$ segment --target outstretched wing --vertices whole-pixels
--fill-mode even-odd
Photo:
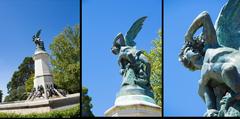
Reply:
[[[135,46],[136,43],[134,41],[135,38],[141,29],[143,24],[143,23],[147,17],[145,16],[138,19],[138,20],[134,22],[134,23],[131,27],[127,33],[125,37],[125,41],[127,46]]]
[[[113,43],[114,47],[116,45],[122,46],[125,46],[125,43],[124,38],[122,33],[119,33],[115,38]]]
[[[217,19],[215,26],[216,30],[217,38],[218,41],[221,46],[229,47],[237,49],[240,47],[240,0],[229,0],[223,7]]]
[[[40,30],[38,30],[37,34],[36,32],[36,37],[39,37],[41,32],[41,28]]]

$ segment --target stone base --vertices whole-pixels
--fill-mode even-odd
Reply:
[[[154,107],[158,107],[160,106],[156,105],[154,99],[148,96],[144,95],[128,95],[126,96],[120,96],[116,98],[115,103],[114,105],[117,106],[129,105],[134,104],[143,104],[148,105]]]
[[[80,93],[76,93],[76,94],[67,95],[66,97],[60,98],[46,99],[31,101],[17,101],[13,103],[4,103],[0,104],[0,112],[11,113],[25,114],[32,113],[39,113],[48,112],[54,110],[59,110],[69,108],[74,106],[80,103]]]
[[[136,116],[134,117],[140,116],[144,116],[148,117],[153,116],[162,116],[162,112],[161,107],[160,107],[154,103],[156,102],[150,97],[146,95],[128,95],[124,96],[119,96],[115,101],[114,106],[109,109],[105,112],[105,116],[117,117],[126,116]]]
[[[109,109],[105,112],[105,116],[116,117],[121,117],[134,116],[138,117],[142,116],[147,117],[154,117],[158,116],[158,117],[162,116],[162,112],[160,107],[143,104],[130,104],[130,105],[114,106]]]
[[[145,95],[128,95],[124,96],[120,96],[116,98],[114,106],[109,109],[105,112],[105,116],[117,117],[126,116],[162,116],[162,114],[161,107],[160,107],[154,103],[156,102],[150,97]]]

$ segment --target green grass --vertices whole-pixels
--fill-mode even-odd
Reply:
[[[76,118],[80,117],[80,104],[78,104],[78,105],[68,109],[63,110],[59,110],[43,113],[36,113],[24,114],[8,113],[4,113],[0,112],[0,118]]]

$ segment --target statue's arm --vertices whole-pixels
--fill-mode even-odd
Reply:
[[[203,85],[199,86],[199,94],[204,101],[208,109],[216,109],[216,105],[215,96],[213,88],[207,85]]]
[[[216,105],[216,96],[215,96],[213,88],[209,85],[210,81],[209,78],[210,80],[209,74],[208,76],[208,72],[207,68],[206,71],[203,66],[202,73],[202,77],[199,81],[199,86],[198,93],[201,98],[202,98],[205,103],[207,107],[208,111],[207,113],[214,113],[217,110]],[[213,111],[214,109],[215,111]]]
[[[217,44],[216,33],[214,26],[209,15],[205,10],[204,12],[200,13],[194,20],[192,24],[190,26],[188,30],[185,35],[185,40],[189,41],[190,43],[193,39],[193,37],[196,32],[199,28],[203,27],[203,34],[202,34],[204,38],[204,39],[207,43],[208,44],[216,45]],[[212,46],[210,47],[214,47],[216,46]]]
[[[214,93],[213,88],[211,88],[211,87],[207,85],[203,85],[204,83],[205,82],[200,82],[204,80],[200,80],[199,83],[199,88],[198,92],[200,96],[204,101],[207,107],[207,112],[203,115],[207,117],[216,116],[218,115],[218,113],[216,105],[216,99]]]
[[[118,63],[120,67],[120,74],[123,75],[125,70],[125,69],[121,61],[121,57],[119,57],[118,62]]]

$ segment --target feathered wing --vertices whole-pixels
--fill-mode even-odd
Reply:
[[[36,32],[36,37],[39,37],[41,32],[41,28],[40,30],[38,30],[37,34]]]
[[[143,23],[147,17],[145,16],[138,19],[138,20],[134,22],[134,23],[131,27],[127,33],[125,37],[125,42],[127,46],[135,46],[136,43],[134,41],[135,38],[141,29],[143,25]]]
[[[215,26],[217,37],[218,43],[222,46],[229,47],[237,49],[240,47],[240,0],[229,0],[223,7],[219,15],[215,24]]]
[[[116,45],[122,46],[125,46],[125,41],[122,33],[119,33],[115,38],[113,43],[114,47]]]

